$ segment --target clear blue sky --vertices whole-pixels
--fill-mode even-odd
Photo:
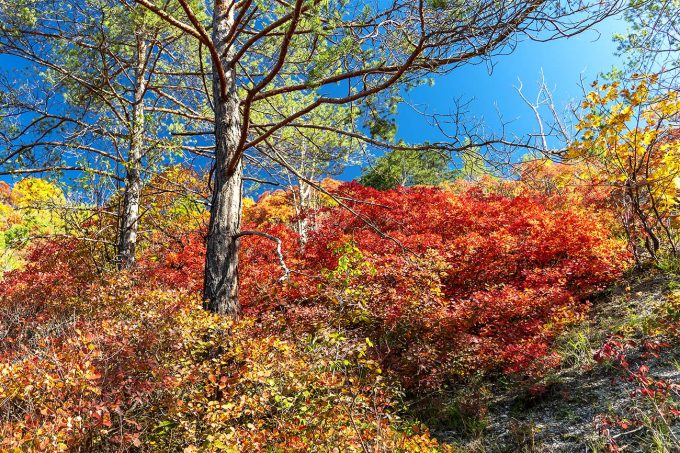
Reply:
[[[614,55],[616,46],[612,39],[612,34],[625,32],[626,23],[620,19],[612,18],[600,24],[595,29],[574,37],[545,43],[528,41],[521,42],[512,54],[498,57],[493,60],[493,67],[483,64],[465,67],[449,74],[436,78],[434,86],[419,87],[408,94],[409,102],[430,113],[449,113],[453,107],[455,99],[471,100],[468,109],[471,114],[484,120],[490,128],[499,127],[497,110],[502,113],[505,122],[512,121],[510,129],[514,133],[520,135],[534,132],[536,125],[532,111],[521,101],[514,88],[520,78],[524,85],[524,91],[529,98],[536,93],[536,85],[542,70],[548,85],[552,88],[558,108],[563,108],[570,100],[578,100],[581,96],[580,80],[590,83],[600,73],[610,70],[612,66],[620,64],[620,60]],[[404,104],[397,117],[397,137],[409,142],[444,140],[435,128],[430,127],[420,115]],[[14,69],[21,65],[20,60],[0,55],[0,68],[5,69]],[[359,168],[350,168],[343,174],[342,179],[350,179],[359,175]]]
[[[581,77],[587,86],[601,73],[609,71],[614,66],[620,66],[621,60],[615,56],[616,45],[611,37],[615,34],[625,32],[627,25],[621,18],[611,18],[599,24],[595,29],[573,37],[549,42],[522,41],[512,54],[494,58],[492,68],[485,64],[469,66],[437,78],[433,87],[425,86],[417,88],[408,95],[409,102],[430,113],[446,114],[453,110],[455,99],[470,100],[467,110],[475,117],[483,119],[490,128],[500,128],[498,112],[501,112],[504,122],[512,121],[509,129],[518,136],[531,133],[537,130],[534,114],[523,102],[514,88],[520,78],[524,86],[523,91],[529,100],[536,97],[538,81],[542,70],[548,85],[552,90],[557,107],[561,110],[574,100],[578,101],[583,94],[580,85]],[[436,129],[429,126],[422,116],[407,106],[402,106],[397,117],[398,132],[396,137],[410,142],[446,140]],[[350,168],[343,175],[343,179],[350,179],[359,175],[359,168]]]

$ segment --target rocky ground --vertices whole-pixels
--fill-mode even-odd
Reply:
[[[680,278],[654,270],[630,277],[627,283],[598,298],[593,304],[591,316],[588,321],[576,326],[559,339],[556,349],[562,357],[562,367],[544,380],[548,391],[534,398],[526,393],[519,394],[509,386],[501,387],[497,383],[486,390],[490,396],[486,405],[488,413],[472,422],[458,416],[455,423],[435,432],[440,439],[470,452],[599,452],[613,451],[608,444],[615,443],[621,452],[680,452],[680,418],[658,416],[660,401],[631,394],[639,387],[635,380],[628,382],[625,378],[629,374],[615,361],[596,362],[592,357],[610,336],[618,334],[631,343],[625,355],[633,371],[643,364],[649,367],[648,377],[680,387],[680,346],[658,326],[659,309],[671,291],[680,289]],[[659,352],[658,358],[645,356],[640,344],[645,338],[670,343]],[[629,423],[604,425],[605,420],[633,420]],[[677,390],[672,387],[674,396],[677,402]]]

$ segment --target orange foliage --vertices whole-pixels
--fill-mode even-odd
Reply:
[[[333,328],[302,338],[289,338],[249,319],[237,323],[202,311],[197,296],[185,290],[156,289],[141,275],[126,272],[115,276],[98,276],[90,270],[78,244],[66,241],[35,244],[29,267],[9,273],[0,290],[0,331],[5,337],[0,349],[0,450],[59,451],[272,451],[308,451],[310,444],[327,451],[341,444],[348,451],[445,451],[420,424],[402,421],[395,413],[399,398],[382,376],[368,341],[348,338]]]
[[[362,219],[330,203],[308,214],[313,220],[304,249],[287,213],[288,194],[280,192],[246,211],[244,229],[263,230],[282,239],[285,260],[294,273],[284,282],[273,242],[261,237],[242,237],[242,300],[246,317],[237,323],[199,310],[204,244],[200,222],[174,226],[181,246],[166,247],[161,241],[146,243],[138,271],[99,275],[86,246],[73,240],[34,243],[26,268],[6,274],[0,293],[0,433],[0,448],[42,451],[92,450],[191,451],[239,450],[244,451],[308,451],[310,444],[324,451],[341,445],[349,451],[444,451],[420,424],[400,419],[400,387],[415,392],[433,389],[476,373],[502,372],[527,377],[538,376],[557,363],[550,349],[552,339],[587,310],[586,299],[621,274],[627,258],[620,242],[611,238],[605,225],[584,206],[571,207],[563,195],[545,195],[529,191],[511,196],[475,189],[453,191],[427,187],[380,192],[351,183],[334,188]],[[283,213],[273,223],[273,212]]]
[[[281,272],[272,241],[257,237],[242,238],[242,301],[246,314],[275,323],[281,318],[295,331],[308,334],[329,324],[339,325],[380,345],[381,362],[406,386],[413,389],[436,386],[481,370],[537,375],[557,363],[549,351],[552,339],[587,310],[586,298],[617,278],[628,263],[623,242],[611,238],[604,222],[585,206],[573,206],[566,195],[548,196],[524,190],[525,195],[513,196],[486,194],[475,188],[458,194],[435,188],[399,189],[383,193],[351,183],[337,188],[363,220],[339,207],[329,206],[314,212],[315,223],[304,250],[299,247],[298,234],[283,221],[272,223],[265,217],[250,215],[244,229],[265,231],[282,239],[288,267],[294,270],[291,278],[281,285]],[[181,270],[161,266],[150,273],[158,282],[174,287],[191,279],[194,290],[200,288],[200,261],[193,254],[203,254],[202,244],[196,239],[181,252]],[[267,209],[284,206],[285,192],[276,192],[273,200],[261,199]]]

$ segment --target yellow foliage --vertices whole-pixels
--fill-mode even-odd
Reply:
[[[45,208],[49,203],[63,204],[64,200],[64,195],[61,189],[49,182],[38,178],[25,178],[17,182],[12,189],[10,199],[17,208]]]
[[[36,178],[26,178],[18,181],[11,189],[5,182],[0,185],[0,274],[20,266],[23,253],[21,251],[31,237],[50,235],[55,233],[65,225],[58,209],[65,205],[65,198],[62,190],[50,182]]]
[[[669,92],[653,96],[650,86],[656,82],[654,77],[642,78],[636,85],[622,88],[619,83],[607,84],[593,84],[594,90],[588,94],[581,105],[585,112],[576,128],[581,134],[580,139],[571,144],[566,155],[569,160],[587,163],[587,178],[602,181],[619,191],[621,200],[631,213],[627,218],[634,218],[637,226],[628,232],[635,234],[640,229],[647,238],[657,234],[666,237],[672,242],[675,233],[669,230],[669,220],[676,215],[676,201],[680,171],[680,98],[677,92]],[[663,229],[663,233],[654,233],[658,229]]]

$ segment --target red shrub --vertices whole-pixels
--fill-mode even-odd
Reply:
[[[257,237],[242,237],[241,270],[241,299],[245,312],[264,319],[282,315],[294,330],[310,331],[337,321],[378,344],[384,365],[411,387],[432,386],[478,370],[502,369],[508,372],[538,373],[556,363],[548,348],[552,339],[565,325],[579,318],[588,307],[582,301],[617,278],[628,261],[622,243],[611,238],[607,229],[583,207],[569,207],[563,198],[532,193],[514,197],[483,193],[475,188],[458,195],[438,188],[403,188],[382,192],[349,182],[337,189],[355,213],[338,206],[322,208],[314,214],[315,224],[302,251],[297,234],[286,223],[250,222],[243,229],[266,231],[281,238],[288,266],[295,271],[287,282],[280,284],[281,271],[272,241]],[[190,242],[184,250],[158,260],[159,267],[149,273],[158,280],[172,285],[191,280],[191,288],[200,288],[203,247]],[[276,204],[281,210],[283,193],[276,192]]]
[[[385,452],[413,442],[435,445],[427,435],[406,437],[389,412],[394,400],[381,373],[385,369],[411,391],[434,388],[477,372],[504,372],[537,375],[557,362],[550,350],[552,338],[587,309],[584,299],[617,277],[626,263],[623,247],[585,208],[569,207],[558,197],[484,195],[479,189],[457,194],[434,188],[399,189],[383,193],[351,183],[336,188],[356,214],[334,205],[318,209],[304,249],[296,232],[284,221],[258,223],[248,214],[244,229],[265,231],[281,238],[291,277],[284,282],[273,242],[261,237],[243,236],[241,257],[242,301],[247,318],[241,327],[199,311],[199,301],[185,293],[201,291],[205,242],[201,231],[183,232],[183,247],[167,247],[159,241],[146,246],[137,272],[99,273],[89,249],[76,241],[43,242],[33,245],[26,269],[5,274],[0,294],[0,447],[53,451],[76,449],[106,451],[167,444],[171,451],[211,441],[222,443],[245,438],[254,449],[266,446],[342,445],[374,438]],[[350,429],[356,416],[367,424],[362,434]],[[279,193],[271,209],[288,213]],[[317,418],[337,430],[314,429]],[[298,439],[288,438],[302,426],[308,431]]]

